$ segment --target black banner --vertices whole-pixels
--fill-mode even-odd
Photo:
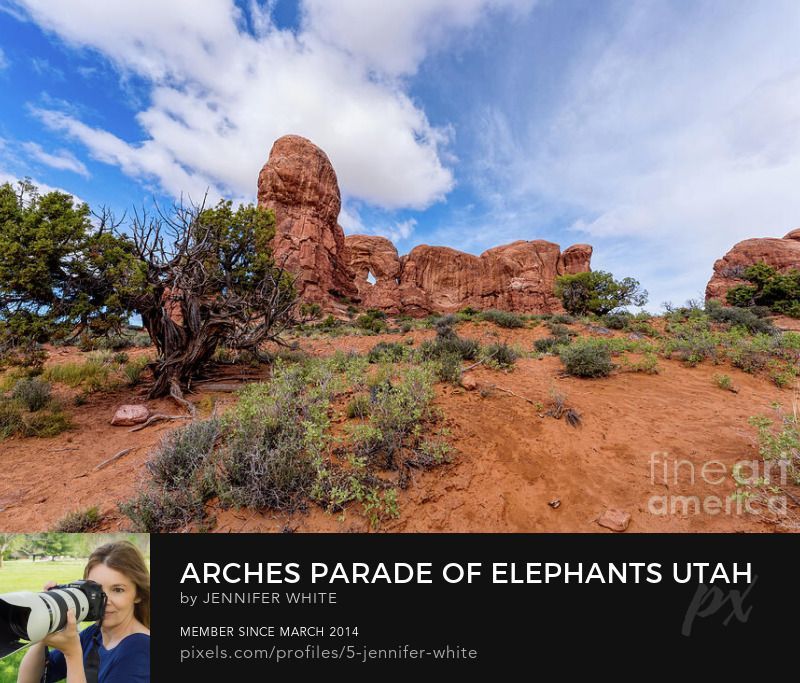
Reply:
[[[503,671],[553,655],[555,645],[575,647],[576,657],[562,660],[563,671],[585,667],[587,655],[602,662],[622,648],[656,648],[670,658],[708,651],[710,645],[758,647],[773,641],[783,615],[796,613],[800,599],[787,583],[786,558],[795,556],[799,545],[795,536],[493,535],[164,535],[151,538],[154,608],[153,677],[162,681],[165,674],[242,681],[246,675],[313,670],[354,674],[360,671]]]

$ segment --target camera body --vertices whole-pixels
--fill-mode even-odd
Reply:
[[[40,641],[48,635],[64,628],[67,622],[67,610],[74,609],[77,622],[101,620],[108,600],[99,583],[83,579],[56,586],[49,590],[37,593],[31,592],[21,592],[0,594],[0,658],[19,650],[28,644]]]

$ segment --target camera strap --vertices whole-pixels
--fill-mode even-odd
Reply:
[[[87,683],[98,683],[99,670],[100,666],[100,654],[99,650],[102,636],[98,621],[97,629],[90,642],[84,657],[84,670]]]

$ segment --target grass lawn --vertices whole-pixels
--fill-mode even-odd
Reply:
[[[44,584],[50,581],[65,583],[82,577],[87,558],[54,561],[6,560],[0,572],[0,593],[5,593],[19,591],[41,591]],[[17,679],[17,674],[19,663],[24,655],[23,651],[0,660],[0,683],[14,683]]]

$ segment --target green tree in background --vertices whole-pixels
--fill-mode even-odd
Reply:
[[[565,309],[573,315],[585,315],[589,313],[603,315],[619,308],[631,305],[642,306],[647,303],[648,295],[647,291],[641,288],[639,282],[630,276],[616,281],[612,274],[604,271],[592,271],[581,273],[564,275],[556,278],[555,285],[555,294],[560,298]]]
[[[42,195],[27,179],[18,183],[16,189],[7,183],[0,185],[0,353],[15,349],[27,350],[37,343],[58,339],[75,339],[82,334],[102,335],[120,327],[127,317],[127,310],[122,301],[120,289],[133,264],[131,245],[114,234],[109,225],[93,226],[88,205],[76,203],[72,196],[56,191]]]

